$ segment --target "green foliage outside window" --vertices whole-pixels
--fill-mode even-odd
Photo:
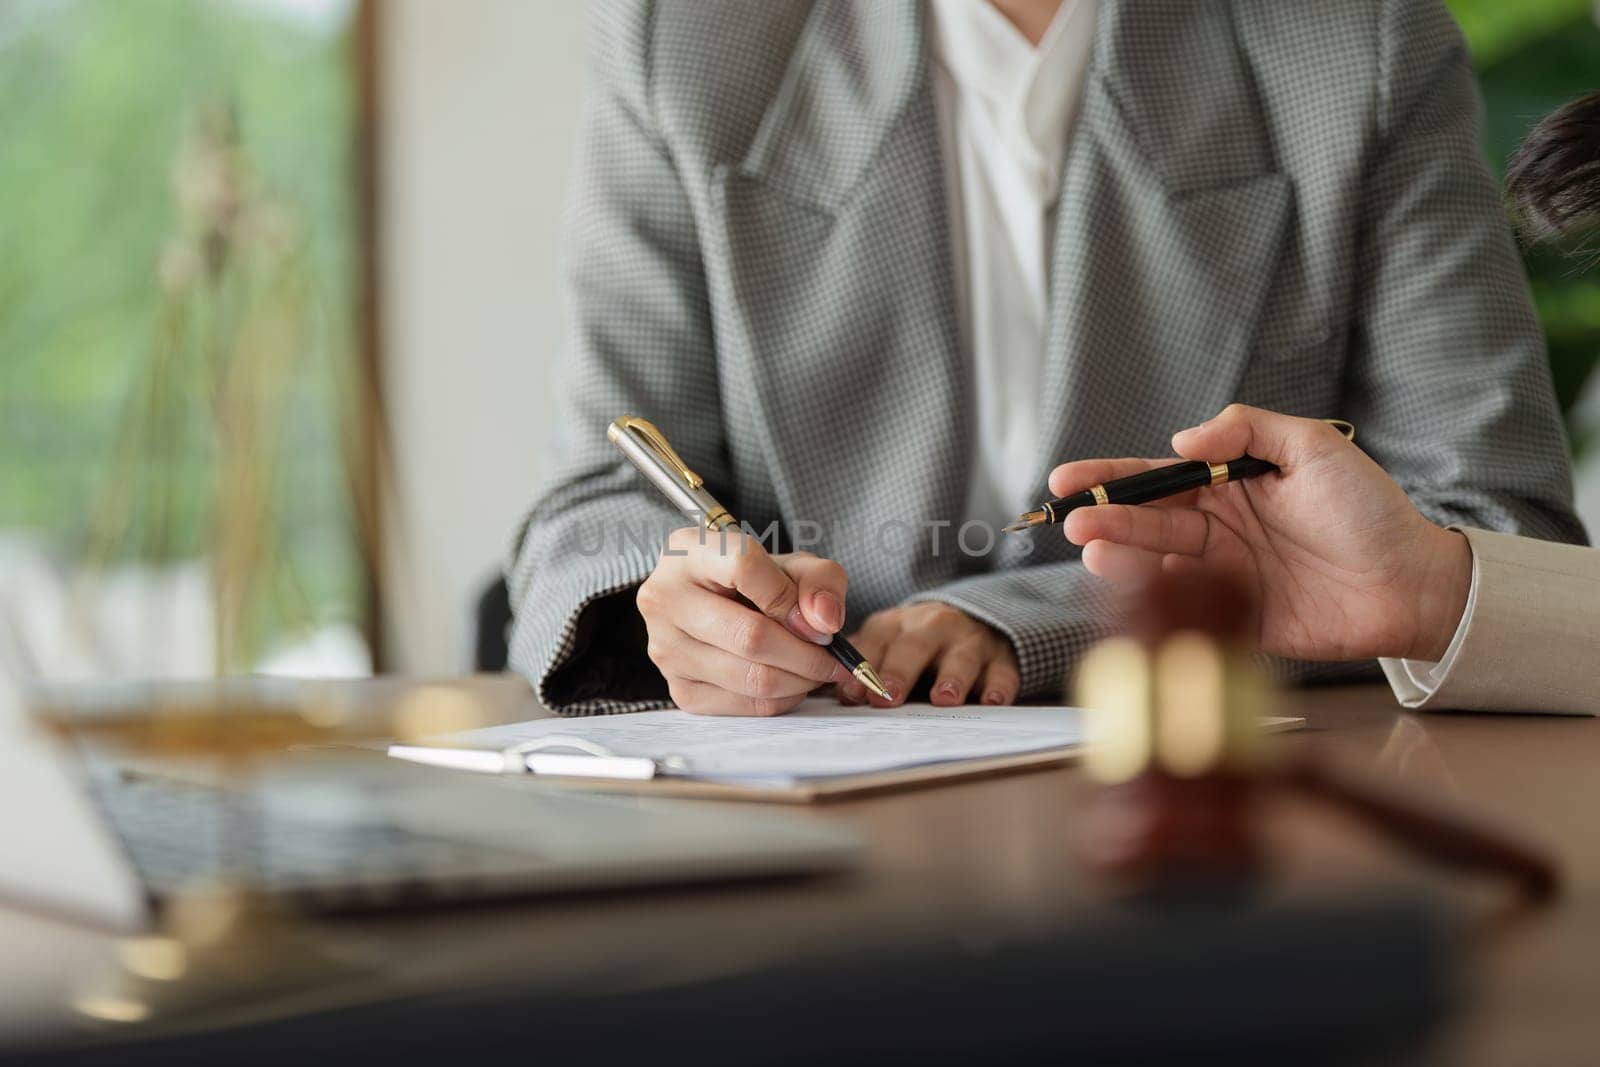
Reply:
[[[285,4],[258,0],[9,0],[0,6],[0,439],[0,530],[24,530],[47,542],[61,563],[165,563],[209,557],[261,510],[269,513],[253,532],[266,547],[229,551],[264,561],[259,591],[219,651],[219,667],[247,668],[255,655],[289,634],[335,621],[359,622],[365,595],[348,494],[342,405],[351,381],[356,271],[352,166],[355,126],[349,27],[354,8],[342,0]],[[229,376],[228,362],[255,361]]]

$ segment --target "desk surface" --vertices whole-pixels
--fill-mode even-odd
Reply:
[[[856,826],[871,843],[866,868],[852,877],[544,901],[471,910],[321,923],[317,928],[342,955],[382,971],[386,992],[411,992],[501,979],[603,988],[625,972],[629,982],[671,981],[768,964],[884,930],[907,932],[980,919],[1026,924],[1069,917],[1093,898],[1074,859],[1070,835],[1087,786],[1079,769],[1056,768],[822,805],[809,813]],[[1600,855],[1593,814],[1600,806],[1600,721],[1576,718],[1405,714],[1384,688],[1363,686],[1289,692],[1281,711],[1307,717],[1308,730],[1288,743],[1310,745],[1341,765],[1372,772],[1436,798],[1452,798],[1553,851],[1564,867],[1568,891],[1560,903],[1483,945],[1472,1010],[1443,1037],[1442,1061],[1472,1065],[1586,1062],[1600,1046],[1600,1015],[1589,1002],[1600,988]],[[1441,877],[1328,812],[1286,802],[1268,817],[1282,891],[1335,891],[1343,885],[1421,883],[1486,910],[1499,888]],[[0,1044],[63,1029],[71,989],[106,962],[112,943],[104,935],[20,911],[0,909]],[[510,676],[462,680],[508,721],[532,715],[526,686]],[[379,700],[403,694],[409,682],[352,683]]]

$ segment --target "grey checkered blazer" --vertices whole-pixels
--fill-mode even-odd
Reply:
[[[974,423],[970,370],[956,328],[946,200],[920,5],[912,0],[666,0],[598,4],[570,256],[572,334],[557,469],[530,512],[508,575],[515,615],[511,655],[548,705],[570,714],[624,711],[665,704],[665,684],[647,659],[632,592],[655,564],[655,545],[611,532],[684,525],[605,441],[606,424],[624,412],[654,419],[733,512],[758,529],[815,521],[855,531],[961,519]],[[1052,312],[1037,481],[1069,457],[1168,455],[1170,434],[1235,401],[1356,422],[1362,443],[1435,520],[1582,541],[1540,333],[1493,182],[1480,157],[1478,101],[1461,38],[1439,1],[1104,0],[1081,116],[1067,154],[1052,271]],[[1009,540],[979,563],[951,548],[953,529],[919,525],[917,537],[825,537],[818,550],[847,567],[850,620],[911,599],[945,600],[1008,635],[1020,659],[1024,696],[1058,694],[1073,656],[1107,624],[1103,595],[1059,534]]]

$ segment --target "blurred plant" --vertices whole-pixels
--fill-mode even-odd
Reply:
[[[355,148],[358,128],[352,0],[0,0],[0,370],[0,544],[26,545],[40,580],[69,578],[84,559],[105,565],[98,580],[80,585],[77,632],[57,636],[60,602],[31,591],[9,606],[36,624],[44,663],[74,657],[72,671],[149,673],[180,648],[181,671],[214,654],[206,634],[225,626],[234,637],[213,658],[246,668],[324,637],[370,633],[370,477],[354,485],[376,417],[357,362],[362,272]],[[232,580],[215,594],[230,605],[226,624],[193,599],[213,595],[196,571],[255,575],[245,592]]]
[[[1574,22],[1593,14],[1593,0],[1517,0],[1513,4],[1500,0],[1448,0],[1448,5],[1461,27],[1480,69],[1485,69],[1551,33],[1570,28]]]
[[[176,226],[160,255],[155,279],[163,292],[159,334],[133,375],[115,433],[115,451],[95,503],[89,548],[91,572],[114,559],[163,564],[202,554],[210,569],[216,670],[221,674],[248,667],[259,650],[259,602],[268,591],[287,595],[294,621],[309,624],[315,616],[282,549],[284,516],[279,504],[279,466],[288,459],[283,446],[296,414],[293,392],[311,350],[308,299],[313,283],[295,214],[258,185],[241,141],[235,109],[216,102],[195,111],[170,173]]]

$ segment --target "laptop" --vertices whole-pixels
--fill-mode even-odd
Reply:
[[[529,895],[833,872],[857,865],[860,839],[846,829],[813,818],[692,801],[593,795],[512,779],[470,775],[388,759],[379,752],[331,749],[286,754],[264,762],[249,775],[248,788],[224,784],[214,773],[176,773],[101,756],[38,729],[16,685],[0,674],[0,885],[0,896],[124,931],[147,928],[164,903],[187,887],[224,882],[265,895],[302,911],[338,913]]]

